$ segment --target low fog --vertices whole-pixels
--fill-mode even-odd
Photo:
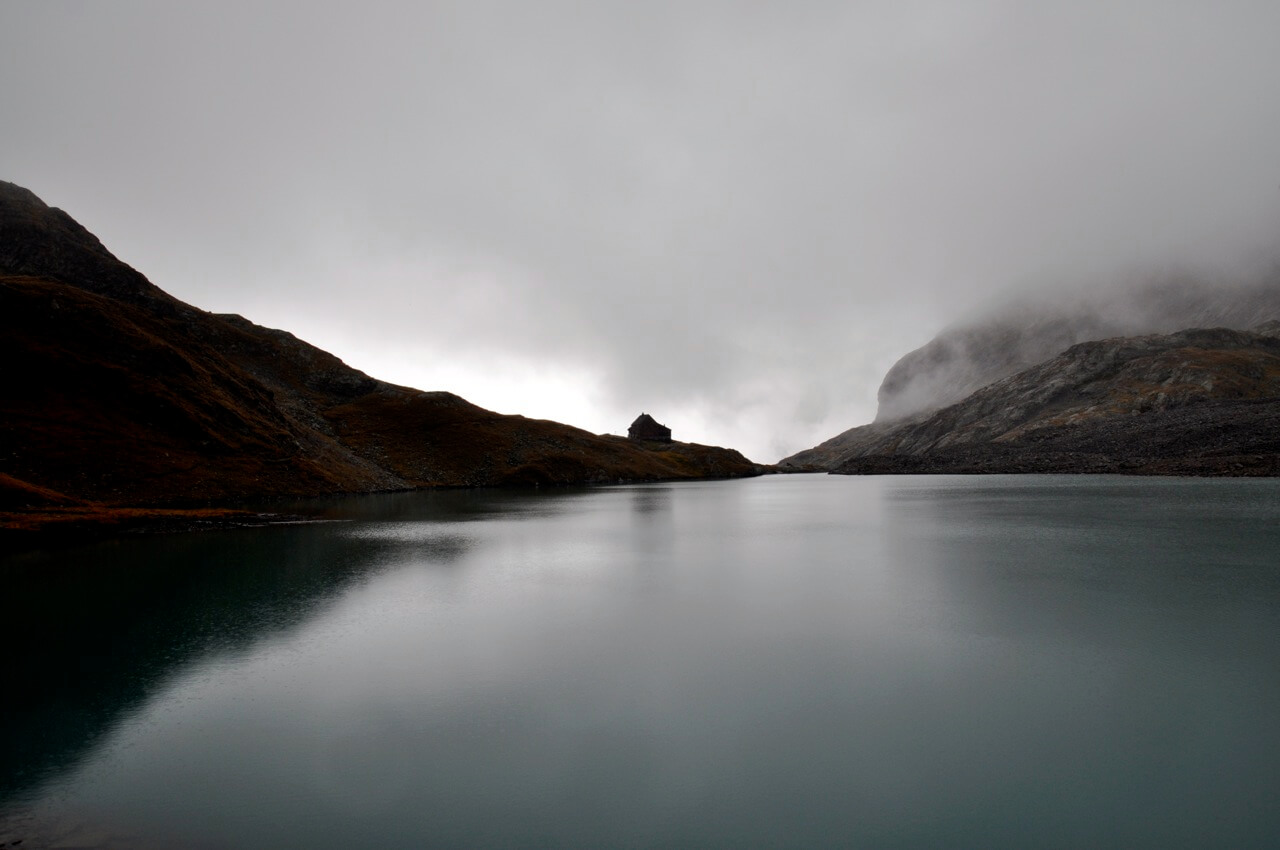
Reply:
[[[1008,294],[979,308],[972,317],[947,327],[925,345],[904,355],[886,374],[878,393],[877,422],[895,422],[957,402],[989,383],[1029,368],[1081,342],[1124,336],[1169,333],[1188,328],[1229,328],[1247,330],[1280,319],[1280,262],[1252,269],[1245,276],[1221,268],[1212,273],[1167,269],[1140,276],[1112,275],[1103,283],[1078,280],[1071,286]]]
[[[528,3],[342,4],[9,3],[0,9],[0,177],[27,187],[92,230],[117,255],[183,301],[289,330],[378,377],[423,389],[448,389],[484,406],[618,434],[643,410],[673,428],[676,438],[736,447],[769,462],[875,417],[877,387],[890,365],[946,328],[1019,304],[1178,275],[1213,281],[1257,281],[1271,266],[1280,234],[1280,3],[1154,3],[982,2],[532,4]]]

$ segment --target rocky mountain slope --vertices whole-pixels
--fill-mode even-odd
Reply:
[[[0,183],[0,356],[8,374],[0,401],[0,510],[92,502],[110,505],[227,503],[261,498],[446,486],[562,484],[752,475],[758,468],[734,450],[677,443],[657,446],[591,433],[562,424],[492,413],[449,393],[420,391],[378,381],[284,331],[265,329],[239,316],[209,314],[169,296],[114,256],[71,217],[11,183]]]
[[[1274,269],[1247,282],[1217,286],[1189,278],[1169,278],[1142,286],[1082,295],[1072,303],[1028,302],[1001,311],[985,319],[946,330],[926,345],[902,357],[887,373],[879,390],[879,409],[874,423],[852,428],[814,447],[779,461],[782,467],[833,470],[852,458],[880,453],[900,435],[943,409],[967,401],[974,393],[1045,362],[1080,343],[1112,338],[1168,334],[1186,328],[1228,328],[1243,331],[1268,321],[1280,320],[1280,270]]]
[[[1280,322],[1270,322],[1248,332],[1225,329],[1192,329],[1171,334],[1115,338],[1078,344],[1040,364],[982,388],[957,404],[898,423],[869,425],[841,449],[832,468],[840,473],[963,472],[1120,472],[1154,474],[1280,475]]]
[[[1047,297],[1020,302],[982,319],[945,330],[926,345],[903,356],[887,373],[878,392],[877,422],[891,422],[952,404],[994,381],[1033,366],[1080,342],[1123,336],[1169,333],[1187,328],[1224,327],[1243,330],[1270,319],[1280,319],[1280,269],[1254,280],[1224,286],[1188,277],[1158,279],[1142,285],[1087,292],[1070,302]]]

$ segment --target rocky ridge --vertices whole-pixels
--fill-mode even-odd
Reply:
[[[1231,285],[1216,285],[1190,277],[1172,277],[1137,286],[1088,293],[1069,303],[1046,299],[1021,302],[986,317],[945,330],[927,344],[903,356],[888,370],[878,392],[877,422],[892,422],[958,402],[982,387],[1044,361],[1078,343],[1114,337],[1167,333],[1189,328],[1227,327],[1243,331],[1265,320],[1280,319],[1280,269],[1256,279]]]
[[[986,388],[1051,360],[1076,345],[1098,340],[1169,334],[1187,328],[1221,328],[1263,331],[1280,323],[1280,266],[1246,280],[1223,285],[1185,276],[1166,277],[1144,285],[1082,294],[1072,302],[1043,298],[1008,307],[982,319],[947,329],[926,345],[906,354],[887,372],[879,391],[879,407],[875,422],[847,430],[814,447],[779,461],[782,468],[834,470],[850,459],[879,453],[936,413],[966,401]],[[1146,413],[1164,409],[1158,404]]]
[[[376,380],[284,331],[263,328],[240,316],[208,313],[171,297],[117,258],[71,217],[11,183],[0,183],[0,354],[10,377],[0,399],[0,511],[98,506],[201,506],[267,498],[449,486],[554,485],[759,474],[760,468],[731,449],[683,444],[649,446],[556,423],[489,412],[447,392],[425,392]]]
[[[898,423],[868,425],[838,446],[831,470],[843,473],[940,472],[1119,472],[1161,474],[1280,475],[1280,323],[1270,322],[1250,331],[1192,329],[1170,334],[1115,338],[1078,344],[1040,364],[986,386],[956,404]]]

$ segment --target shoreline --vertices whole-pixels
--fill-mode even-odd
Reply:
[[[82,506],[50,507],[0,511],[0,553],[51,546],[58,547],[120,536],[182,533],[186,532],[224,530],[280,524],[322,522],[326,520],[294,514],[276,513],[236,508],[166,508]]]

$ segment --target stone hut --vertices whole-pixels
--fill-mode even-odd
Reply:
[[[660,424],[647,413],[642,413],[631,425],[628,432],[628,437],[633,440],[640,440],[664,442],[672,442],[671,429]]]

